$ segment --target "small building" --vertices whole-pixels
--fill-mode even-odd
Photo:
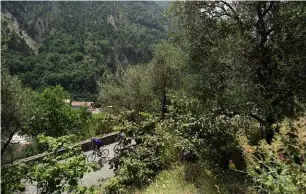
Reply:
[[[71,104],[72,107],[75,108],[85,107],[89,109],[92,109],[93,107],[93,103],[95,102],[86,102],[76,101],[72,101]]]

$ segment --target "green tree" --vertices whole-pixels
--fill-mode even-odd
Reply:
[[[1,156],[3,157],[12,143],[12,139],[14,135],[19,134],[24,134],[27,130],[27,126],[28,122],[31,117],[32,110],[31,109],[32,99],[32,92],[30,89],[24,88],[20,82],[16,77],[8,75],[8,73],[4,70],[2,70],[1,75]]]
[[[85,126],[87,120],[90,116],[90,113],[85,109],[76,110],[71,107],[71,105],[66,103],[65,100],[70,98],[69,94],[60,86],[45,89],[42,93],[38,95],[35,101],[36,105],[33,109],[34,109],[35,113],[35,117],[33,117],[29,123],[30,133],[35,136],[43,132],[46,136],[59,137],[63,135],[72,134],[81,134]]]
[[[191,73],[194,77],[193,91],[204,103],[218,114],[245,114],[255,119],[265,126],[266,138],[269,143],[273,135],[271,125],[285,116],[292,116],[297,112],[295,100],[305,102],[305,78],[305,74],[297,73],[303,71],[305,58],[301,49],[305,43],[305,27],[300,25],[301,18],[305,17],[304,4],[292,2],[221,2],[179,2],[172,8],[175,15],[182,19],[181,29],[188,35],[189,51],[189,60]],[[287,48],[289,44],[291,49]]]
[[[168,100],[167,96],[170,89],[178,89],[182,86],[182,82],[180,76],[182,76],[181,72],[184,65],[184,59],[182,54],[178,47],[170,43],[164,41],[158,44],[155,48],[154,57],[151,63],[151,73],[153,80],[153,88],[154,92],[160,100],[161,108],[161,117],[163,118],[166,111],[166,107],[168,104]]]
[[[101,102],[110,105],[116,106],[130,110],[134,110],[136,114],[143,111],[151,111],[155,113],[161,113],[162,117],[163,117],[166,111],[166,106],[168,105],[167,94],[171,89],[177,89],[183,86],[182,79],[180,77],[185,63],[184,58],[179,48],[174,45],[167,42],[162,42],[156,46],[152,62],[147,65],[130,66],[125,69],[114,74],[106,73],[101,84],[101,90],[100,92]]]
[[[136,119],[134,115],[137,115],[139,111],[149,110],[154,111],[155,109],[156,100],[154,98],[152,80],[148,67],[148,66],[139,66],[131,66],[126,69],[120,73],[118,72],[115,74],[109,73],[104,75],[103,80],[101,84],[100,99],[102,104],[108,105],[112,106],[119,111],[122,110],[127,110],[131,111],[134,110],[133,119]]]
[[[36,185],[36,186],[41,193],[62,193],[66,191],[76,193],[86,193],[86,188],[78,186],[78,181],[83,177],[84,173],[91,169],[91,165],[86,162],[85,157],[81,151],[80,147],[72,147],[72,142],[75,137],[73,136],[64,136],[57,138],[50,137],[39,134],[38,139],[39,143],[43,144],[47,144],[48,150],[44,153],[47,155],[40,161],[24,164],[24,163],[13,166],[2,168],[2,174],[1,189],[2,193],[11,193],[24,190],[23,182],[28,182]],[[62,154],[58,154],[59,151],[64,149],[66,151]]]
[[[147,63],[152,59],[154,46],[165,34],[163,11],[155,2],[54,2],[44,2],[40,4],[36,4],[29,2],[2,2],[3,9],[13,15],[19,25],[21,30],[26,32],[30,35],[26,42],[19,34],[19,29],[15,33],[13,23],[9,18],[3,17],[2,42],[8,45],[8,52],[2,53],[2,57],[9,62],[6,65],[11,74],[18,75],[23,84],[25,84],[37,91],[41,91],[47,87],[51,86],[60,85],[70,92],[72,96],[75,100],[86,100],[95,101],[99,91],[97,83],[99,77],[106,68],[114,72],[122,66],[129,64]],[[39,48],[37,53],[32,52],[31,47],[39,44]],[[137,13],[135,17],[135,9]]]

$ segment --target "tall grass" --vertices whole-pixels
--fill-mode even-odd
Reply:
[[[196,168],[200,166],[190,164],[181,165],[183,164],[176,164],[171,169],[162,171],[156,178],[154,182],[147,188],[145,190],[136,192],[136,193],[147,194],[190,194],[203,193],[216,194],[220,193],[217,185],[216,187],[216,182],[213,178],[206,174],[205,170],[201,168]]]

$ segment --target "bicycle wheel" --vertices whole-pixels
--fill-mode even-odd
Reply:
[[[107,157],[109,154],[109,150],[107,149],[103,149],[101,152],[101,157]]]
[[[116,144],[113,149],[116,154],[118,154],[121,149],[121,145],[120,144]]]
[[[90,154],[87,156],[87,161],[89,162],[93,162],[96,158],[96,153],[94,152]]]

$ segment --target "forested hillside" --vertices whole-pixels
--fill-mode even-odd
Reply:
[[[151,60],[154,45],[161,39],[165,37],[165,20],[163,16],[164,8],[153,2],[134,2],[130,3],[124,2],[2,2],[2,43],[7,44],[8,49],[2,52],[2,56],[6,58],[4,66],[8,68],[10,73],[18,75],[22,82],[36,90],[40,91],[47,86],[59,84],[72,93],[72,98],[94,100],[97,93],[97,81],[106,69],[113,71],[119,68],[123,68],[128,64],[144,63]]]
[[[44,193],[74,193],[133,194],[179,193],[228,194],[300,194],[306,191],[306,27],[306,3],[286,1],[176,1],[164,12],[167,3],[142,2],[27,2],[3,3],[2,41],[1,104],[1,171],[1,193],[14,193],[25,190],[25,183],[31,182]],[[97,169],[98,162],[86,160],[86,156],[73,143],[96,136],[101,136],[116,131],[118,142],[104,147],[98,160],[109,164],[101,167],[101,185],[83,186],[79,184],[83,177],[91,178],[86,173]],[[85,108],[75,109],[63,99],[69,99],[74,98],[93,99],[102,107],[98,113]],[[48,154],[42,160],[8,166],[20,158],[43,152]],[[26,136],[29,140],[27,145],[12,141],[16,134]],[[103,167],[110,167],[114,173],[112,177],[104,176]],[[105,149],[109,149],[109,156],[101,156]],[[40,92],[33,91],[28,85]],[[11,13],[15,21],[9,18]]]

